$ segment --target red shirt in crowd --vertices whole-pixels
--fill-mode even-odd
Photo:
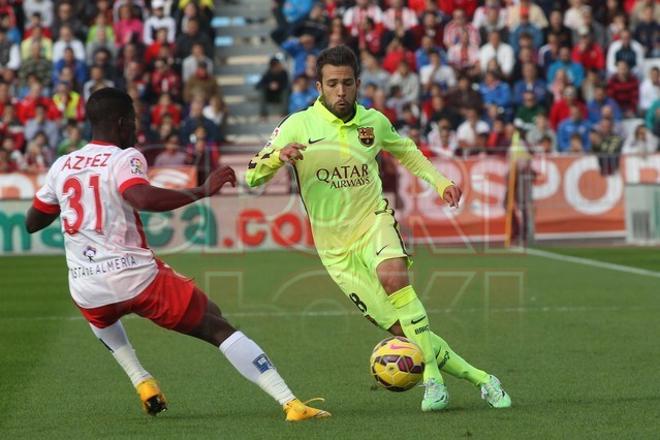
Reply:
[[[622,111],[635,113],[639,102],[639,82],[635,76],[630,73],[626,78],[622,78],[617,75],[612,76],[608,82],[607,87],[607,95],[614,99],[619,105]]]
[[[570,116],[570,104],[564,99],[560,99],[553,104],[550,111],[549,121],[551,126],[553,130],[557,130],[559,123]],[[574,104],[578,106],[582,112],[583,118],[587,119],[587,110],[585,104],[580,101],[574,101]]]

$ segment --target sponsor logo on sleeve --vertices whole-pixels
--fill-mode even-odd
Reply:
[[[129,164],[130,166],[130,170],[131,174],[136,175],[145,176],[143,164],[141,160],[137,158],[131,158]]]

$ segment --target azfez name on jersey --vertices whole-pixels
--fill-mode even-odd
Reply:
[[[330,184],[331,187],[336,189],[341,188],[352,187],[364,185],[370,183],[369,174],[369,169],[368,164],[362,164],[361,166],[355,165],[348,165],[336,167],[332,169],[321,168],[316,171],[316,176],[318,180]]]
[[[90,156],[86,157],[77,155],[68,157],[61,169],[61,170],[68,169],[81,170],[88,167],[95,168],[107,167],[107,162],[111,155],[110,153],[101,153],[94,156]]]
[[[74,279],[113,272],[120,271],[137,265],[137,259],[129,254],[124,257],[116,257],[91,266],[84,266],[74,267],[69,269],[71,275]]]

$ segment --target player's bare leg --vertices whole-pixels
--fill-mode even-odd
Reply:
[[[122,323],[118,320],[113,324],[104,328],[100,328],[90,324],[92,331],[100,341],[111,353],[115,359],[129,377],[139,396],[144,410],[151,415],[155,415],[167,409],[167,402],[156,380],[141,365],[123,327]]]
[[[236,330],[222,315],[218,306],[209,300],[205,314],[200,324],[187,334],[208,342],[218,348],[241,375],[258,386],[282,405],[285,412],[287,421],[299,421],[312,418],[329,417],[330,413],[326,411],[310,407],[296,398],[277,371],[265,352],[253,341],[240,331]]]

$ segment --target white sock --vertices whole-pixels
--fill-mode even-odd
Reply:
[[[263,390],[282,405],[296,398],[295,397],[275,368],[271,361],[259,346],[240,331],[236,331],[220,344],[219,349],[227,358],[237,371],[247,379],[256,384]]]
[[[142,366],[137,358],[135,351],[131,345],[121,322],[117,321],[112,325],[102,329],[90,324],[91,329],[98,339],[109,349],[113,356],[129,377],[134,387],[144,380],[152,377]]]

